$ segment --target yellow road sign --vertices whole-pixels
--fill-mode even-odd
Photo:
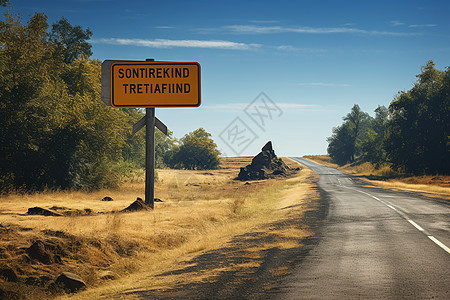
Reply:
[[[201,102],[200,77],[200,65],[196,62],[122,62],[118,61],[111,64],[110,71],[110,102],[112,106],[117,107],[198,107]]]

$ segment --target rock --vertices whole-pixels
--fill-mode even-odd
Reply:
[[[269,141],[263,146],[262,151],[262,152],[267,151],[273,151],[272,144],[272,143],[273,142]]]
[[[36,240],[30,247],[26,249],[26,251],[30,258],[37,260],[42,263],[49,265],[55,263],[62,263],[61,255],[65,254],[61,246],[55,242],[49,241]]]
[[[285,176],[288,174],[289,168],[283,161],[283,160],[277,157],[273,149],[271,140],[264,145],[261,152],[252,159],[252,163],[241,169],[238,176],[238,179],[243,181],[250,180],[257,180],[266,179],[277,176]]]
[[[1,268],[0,269],[0,277],[2,277],[5,281],[12,282],[16,282],[18,281],[18,277],[17,274],[14,269],[7,265]]]
[[[54,283],[50,285],[50,289],[52,287],[61,287],[65,291],[69,293],[73,293],[85,288],[86,288],[86,285],[82,278],[76,274],[68,272],[63,272],[62,274],[58,276]]]
[[[271,174],[276,175],[286,175],[286,171],[284,170],[276,170]]]
[[[49,208],[51,209],[49,210],[57,211],[61,210],[63,211],[70,210],[66,207],[58,206],[53,206]]]
[[[269,178],[268,173],[268,172],[263,166],[259,166],[255,167],[251,165],[249,165],[245,167],[240,169],[240,171],[238,175],[238,179],[242,181],[251,180],[258,180],[267,179]]]
[[[27,214],[30,215],[35,215],[52,216],[62,216],[62,215],[58,213],[48,209],[46,209],[39,207],[32,207],[34,208],[29,208]]]
[[[164,202],[162,200],[158,198],[154,198],[154,202]]]
[[[273,150],[271,151],[267,151],[261,152],[252,159],[252,161],[251,165],[256,166],[262,166],[268,168],[270,168],[271,163],[274,158],[276,157],[274,154]]]
[[[138,197],[136,201],[135,201],[130,205],[127,208],[123,209],[123,212],[137,211],[144,210],[148,210],[149,208],[142,199]]]
[[[110,196],[105,196],[104,199],[103,197],[101,201],[113,201],[113,198],[109,197]]]

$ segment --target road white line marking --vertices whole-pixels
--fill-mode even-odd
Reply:
[[[407,214],[400,209],[398,209],[392,206],[390,202],[385,200],[382,200],[366,192],[352,188],[346,186],[342,186],[348,189],[356,191],[364,194],[376,200],[390,208],[396,212],[402,217],[406,220],[418,230],[422,232],[431,240],[437,245],[450,254],[450,248],[430,234],[424,229],[416,223],[409,218]]]
[[[433,236],[429,236],[427,237],[439,246],[450,254],[450,248],[449,248],[444,244],[438,240]]]
[[[395,211],[397,211],[397,209],[391,205],[390,204],[386,204],[388,207]]]
[[[420,226],[409,218],[409,216],[399,208],[399,209],[395,208],[389,201],[383,200],[380,199],[370,194],[363,191],[352,188],[342,185],[342,184],[338,178],[338,180],[339,184],[343,187],[352,190],[362,193],[368,196],[373,198],[383,204],[390,208],[396,212],[403,218],[406,220],[417,229],[422,232],[432,241],[437,245],[450,254],[450,248],[448,247],[433,236],[428,234],[426,230],[425,230]],[[388,197],[394,197],[392,196],[385,196]]]
[[[409,219],[406,220],[410,223],[420,231],[424,232],[425,230],[423,228],[413,221]]]

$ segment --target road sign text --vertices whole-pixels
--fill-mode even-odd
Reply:
[[[197,63],[143,62],[113,62],[110,67],[111,97],[111,105],[115,107],[196,107],[200,105],[200,65]]]

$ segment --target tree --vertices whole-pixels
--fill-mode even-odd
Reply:
[[[359,105],[355,104],[352,108],[350,112],[343,118],[348,124],[351,134],[351,138],[349,146],[351,156],[350,157],[350,162],[355,162],[355,156],[357,148],[357,140],[362,133],[365,125],[367,125],[366,121],[370,118],[367,113],[361,111]]]
[[[333,161],[340,165],[343,165],[351,161],[352,157],[354,153],[354,149],[352,145],[353,141],[353,134],[352,129],[349,123],[345,122],[340,126],[333,128],[333,135],[327,139],[329,144],[327,150],[328,154],[329,154]]]
[[[68,187],[91,189],[96,189],[104,187],[117,187],[120,182],[123,172],[121,164],[123,160],[122,151],[129,129],[129,118],[125,111],[105,106],[101,99],[101,65],[100,61],[85,58],[76,60],[69,65],[66,64],[62,76],[66,84],[69,97],[64,103],[64,110],[65,128],[76,142],[75,150],[69,159],[68,180]]]
[[[46,42],[47,18],[44,14],[37,13],[31,17],[27,24],[23,25],[20,19],[6,13],[4,21],[0,21],[0,87],[0,125],[2,129],[0,135],[0,177],[0,189],[5,190],[23,186],[31,186],[40,185],[44,180],[45,174],[39,165],[44,150],[41,145],[47,142],[51,133],[58,128],[56,124],[49,122],[49,115],[53,113],[49,108],[55,103],[56,97],[64,95],[64,90],[59,84],[57,68],[61,67],[61,62],[55,59],[54,48]],[[39,106],[37,100],[42,97],[46,98],[44,105]],[[59,111],[60,107],[56,106],[53,111]]]
[[[217,146],[211,138],[211,134],[202,128],[196,130],[187,134],[181,139],[179,148],[174,152],[170,163],[172,167],[190,169],[217,169],[220,164],[220,159],[219,157],[220,153]]]
[[[101,66],[99,61],[90,60],[86,57],[74,60],[71,64],[66,64],[54,43],[47,38],[47,17],[43,14],[36,13],[24,26],[19,19],[5,13],[5,18],[0,24],[0,101],[0,193],[19,188],[26,190],[39,190],[45,188],[82,188],[93,189],[108,186],[117,186],[122,174],[122,150],[126,137],[128,117],[123,111],[105,106],[100,99],[100,87]]]
[[[365,133],[366,132],[371,119],[369,115],[361,110],[359,106],[355,104],[347,115],[343,118],[344,122],[341,126],[333,128],[333,135],[326,140],[329,142],[328,151],[331,158],[337,163],[342,165],[346,163],[355,161],[355,156],[360,152],[359,144]]]
[[[62,17],[58,22],[52,24],[52,28],[50,33],[49,38],[57,47],[64,57],[64,62],[69,64],[73,62],[74,60],[83,56],[89,57],[92,55],[91,46],[87,41],[92,37],[92,31],[88,28],[84,31],[81,26],[72,26],[66,18]]]
[[[386,160],[386,152],[384,148],[384,142],[386,138],[387,127],[389,119],[388,118],[388,109],[384,106],[378,106],[375,110],[375,118],[370,118],[369,125],[363,136],[360,140],[357,147],[358,147],[361,155],[361,160],[370,162],[378,166],[387,161]]]
[[[450,132],[449,127],[450,113],[450,68],[443,71],[436,70],[434,62],[430,61],[422,69],[421,74],[417,75],[418,79],[413,88],[408,91],[403,91],[390,103],[389,110],[391,117],[387,131],[386,148],[389,159],[395,168],[418,174],[425,173],[443,173],[448,174],[450,170]]]
[[[155,129],[155,168],[164,168],[168,166],[170,162],[171,158],[172,152],[176,147],[176,143],[177,139],[172,136],[173,132],[169,131],[167,136],[160,131]]]

